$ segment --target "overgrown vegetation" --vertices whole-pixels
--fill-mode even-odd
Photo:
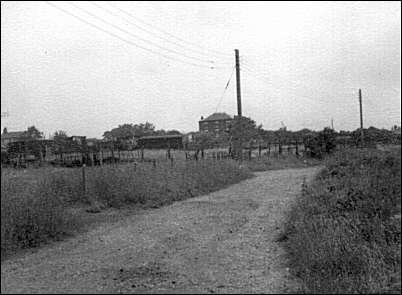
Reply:
[[[335,150],[336,146],[336,135],[335,131],[329,128],[324,128],[323,130],[314,135],[306,136],[304,139],[305,148],[307,149],[307,154],[312,157],[320,159],[324,157],[325,155],[330,154]]]
[[[401,152],[400,147],[398,152],[383,152],[376,150],[356,150],[337,153],[327,161],[325,167],[311,184],[304,187],[302,197],[290,213],[285,234],[287,247],[295,274],[304,282],[303,293],[400,293],[401,289],[401,185]]]
[[[154,168],[152,163],[141,163],[136,166],[132,164],[86,168],[86,194],[83,193],[82,169],[67,169],[45,168],[22,171],[2,169],[1,186],[1,243],[2,257],[13,249],[35,246],[46,240],[59,237],[69,231],[69,227],[77,225],[68,213],[71,206],[80,205],[90,205],[93,210],[97,210],[101,207],[114,207],[118,208],[131,204],[140,205],[146,208],[157,207],[219,189],[227,185],[235,183],[252,176],[248,169],[239,167],[237,163],[229,160],[215,161],[204,160],[204,161],[175,162],[173,168],[169,162],[159,163]]]

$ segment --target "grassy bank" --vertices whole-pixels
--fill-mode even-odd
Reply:
[[[287,247],[294,272],[304,283],[303,292],[308,293],[399,293],[401,289],[401,219],[401,149],[397,151],[389,152],[374,150],[358,150],[341,152],[328,159],[324,168],[312,183],[304,187],[302,196],[290,213],[285,234]]]
[[[140,205],[145,208],[162,206],[177,201],[213,191],[248,178],[252,175],[247,168],[239,168],[238,164],[230,160],[220,161],[210,161],[206,160],[197,162],[177,162],[172,166],[167,162],[160,162],[154,168],[152,163],[141,163],[136,166],[133,164],[85,168],[86,190],[84,194],[82,168],[44,168],[28,170],[22,170],[2,169],[1,186],[1,242],[2,258],[7,253],[19,248],[33,247],[44,241],[61,237],[77,224],[73,218],[68,212],[72,206],[89,206],[95,210],[105,207],[113,207],[117,208],[130,205]]]

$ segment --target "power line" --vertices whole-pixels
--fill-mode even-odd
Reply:
[[[273,86],[271,81],[264,77],[262,77],[254,71],[251,70],[247,67],[243,66],[243,67],[246,71],[246,72],[259,80],[264,83],[270,83],[271,86]],[[307,86],[296,81],[290,79],[286,81],[287,84],[291,83],[293,88],[296,87],[302,88],[306,89],[310,91],[315,90],[310,87]],[[298,96],[309,100],[310,101],[316,103],[325,103],[322,101],[317,101],[310,98],[310,97],[298,94]],[[323,92],[328,96],[334,96],[328,93],[330,92],[325,91]]]
[[[159,34],[157,34],[150,30],[141,26],[136,23],[131,21],[126,18],[124,18],[126,22],[130,24],[151,35],[155,36],[160,39],[180,47],[181,48],[185,50],[191,51],[193,53],[199,55],[203,55],[209,57],[211,56],[202,51],[193,49],[187,49],[182,47],[189,47],[174,41],[171,38],[165,37]],[[115,16],[121,18],[121,14],[116,13],[107,8],[93,2],[89,2],[93,5],[105,11],[110,14]],[[134,16],[117,7],[111,5],[107,3],[109,6],[114,8],[127,15],[131,16],[131,18],[136,19]],[[211,60],[210,62],[215,63],[215,60]],[[230,57],[225,57],[228,58]]]
[[[261,77],[257,74],[256,74],[250,70],[246,67],[243,66],[243,67],[246,71],[245,72],[251,75],[255,78],[259,80],[261,82],[265,84],[266,82],[266,84],[270,83],[271,87],[272,85],[273,87],[272,82],[271,82],[266,78]],[[311,102],[315,104],[319,103],[322,104],[323,104],[323,101],[319,101],[313,100],[313,99],[309,97],[304,95],[298,94],[298,97],[304,99],[306,99]],[[306,88],[308,89],[308,87],[304,87]],[[294,83],[298,84],[297,82]],[[279,98],[278,94],[277,97]],[[303,87],[305,86],[301,86]]]
[[[215,113],[216,111],[217,113],[218,107],[219,107],[221,102],[228,87],[232,78],[235,68],[235,65],[232,70],[231,74],[229,78],[222,94],[216,107]]]
[[[46,2],[47,4],[83,22],[90,26],[91,26],[99,30],[124,42],[131,45],[144,50],[163,57],[167,59],[173,60],[181,63],[198,67],[212,69],[223,69],[219,67],[196,64],[191,62],[181,60],[175,57],[169,56],[162,53],[157,52],[151,49],[145,47],[134,42],[130,40],[125,39],[120,36],[102,28],[74,14],[47,1]]]
[[[154,28],[154,30],[157,30],[165,34],[182,42],[191,46],[199,48],[203,50],[207,50],[223,56],[226,57],[228,56],[227,53],[222,52],[210,49],[206,49],[203,47],[199,45],[188,41],[176,36],[157,27],[144,21],[128,12],[125,11],[111,3],[109,2],[111,1],[106,1],[108,4],[109,5],[117,9],[125,14],[142,23],[150,27]]]
[[[177,51],[172,49],[167,48],[156,43],[152,41],[147,40],[135,34],[116,25],[103,19],[103,18],[98,16],[79,6],[73,3],[68,3],[78,9],[95,18],[131,36],[142,41],[142,42],[147,43],[160,49],[163,50],[167,51],[174,54],[180,55],[185,58],[199,61],[204,62],[209,64],[213,64],[213,61],[209,61],[204,59],[199,58],[190,56]]]

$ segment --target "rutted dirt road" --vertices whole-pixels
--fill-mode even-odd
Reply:
[[[284,250],[276,240],[283,228],[284,214],[299,193],[304,176],[308,181],[319,168],[280,170],[256,173],[257,177],[242,182],[211,194],[175,203],[166,207],[144,211],[111,224],[106,223],[95,229],[71,239],[46,246],[35,252],[7,260],[1,264],[1,293],[279,293],[297,290],[297,284],[286,269]]]

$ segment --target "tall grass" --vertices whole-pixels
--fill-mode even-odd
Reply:
[[[120,208],[129,204],[140,204],[145,207],[157,207],[180,200],[216,190],[252,176],[251,173],[231,160],[217,161],[206,160],[197,162],[175,162],[173,166],[168,162],[158,162],[155,168],[152,163],[129,164],[86,168],[86,192],[84,193],[83,186],[82,169],[54,168],[45,168],[20,171],[2,169],[1,186],[1,249],[3,254],[11,249],[34,246],[50,238],[56,238],[66,233],[74,222],[67,211],[71,206],[87,204],[91,205]]]
[[[29,185],[23,186],[19,183],[17,179],[8,179],[2,176],[1,181],[1,248],[2,252],[18,247],[32,247],[49,238],[55,238],[65,231],[68,219],[63,201],[58,194],[55,186],[51,179],[45,178],[38,179],[36,182],[30,182]]]
[[[326,162],[325,168],[321,171],[312,184],[305,187],[302,197],[290,213],[286,231],[288,249],[295,274],[301,278],[304,283],[303,291],[307,293],[400,293],[401,267],[401,225],[400,221],[401,203],[401,155],[400,150],[396,153],[367,150],[344,151],[336,154]]]

